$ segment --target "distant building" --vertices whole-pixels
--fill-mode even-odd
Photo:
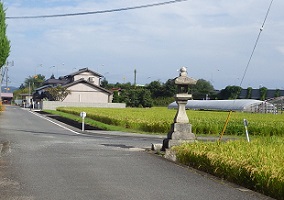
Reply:
[[[3,104],[11,104],[13,97],[13,93],[1,93],[1,99]]]
[[[72,92],[62,101],[70,103],[71,102],[76,103],[80,102],[89,103],[111,103],[113,96],[113,92],[106,89],[100,86],[100,81],[103,76],[87,68],[84,68],[68,75],[59,77],[59,79],[55,79],[54,76],[44,82],[42,86],[36,89],[33,96],[34,100],[39,101],[45,99],[49,100],[46,94],[48,88],[52,88],[57,86],[61,86]]]

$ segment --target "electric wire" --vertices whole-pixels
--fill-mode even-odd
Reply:
[[[241,87],[246,75],[248,69],[250,64],[255,51],[260,38],[260,36],[264,28],[264,26],[268,17],[273,1],[274,0],[271,0],[270,4],[269,5],[268,9],[265,16],[264,21],[261,27],[256,40],[251,54],[250,56],[242,77],[239,87]],[[227,119],[225,122],[223,130],[220,134],[218,141],[219,144],[223,136],[226,129],[227,124],[229,119],[232,112],[232,110],[229,111]],[[235,97],[233,103],[234,105],[237,98],[238,94],[236,94],[236,99]]]
[[[125,11],[130,10],[146,8],[153,7],[161,6],[171,4],[188,1],[189,0],[174,0],[170,1],[167,1],[159,3],[148,4],[136,6],[121,8],[105,10],[95,11],[86,12],[74,13],[60,14],[46,15],[28,16],[18,16],[6,17],[6,19],[30,19],[43,18],[47,18],[66,17],[77,16],[88,15],[101,14],[108,13]]]
[[[270,0],[272,1],[270,3],[267,11],[262,25],[260,29],[255,43],[251,54],[250,56],[247,64],[243,75],[239,86],[241,87],[246,75],[248,69],[251,62],[252,58],[254,54],[260,38],[262,32],[264,28],[264,26],[265,24],[271,9],[272,4],[274,0]]]

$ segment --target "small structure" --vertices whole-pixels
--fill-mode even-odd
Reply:
[[[177,93],[175,96],[176,103],[178,104],[178,109],[176,115],[174,119],[174,123],[171,125],[171,129],[169,133],[168,134],[166,139],[164,139],[163,144],[162,150],[164,150],[173,146],[181,144],[183,142],[194,141],[196,137],[195,136],[192,132],[192,128],[187,115],[186,112],[185,106],[186,106],[188,100],[192,98],[192,94],[188,94],[188,91],[189,85],[194,85],[197,81],[187,76],[187,70],[184,66],[180,70],[180,76],[176,78],[175,79],[175,83],[177,86]]]

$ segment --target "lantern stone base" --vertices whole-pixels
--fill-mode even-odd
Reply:
[[[173,146],[179,145],[185,142],[194,142],[196,139],[196,137],[194,133],[192,133],[192,131],[191,124],[187,123],[174,123],[171,125],[171,129],[169,133],[168,134],[167,138],[163,140],[163,145],[162,150],[168,149],[172,147]]]

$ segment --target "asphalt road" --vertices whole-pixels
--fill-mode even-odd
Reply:
[[[225,182],[190,168],[183,167],[143,150],[150,147],[152,143],[161,143],[163,138],[129,134],[114,132],[96,131],[90,135],[80,134],[78,130],[71,130],[55,123],[27,110],[22,109],[18,107],[8,106],[5,112],[0,114],[0,138],[2,151],[0,159],[0,199],[35,200],[39,199],[48,200],[93,200],[97,199],[104,200],[112,199],[117,200],[172,200],[208,200],[236,200],[243,199],[248,200],[271,199],[267,197],[230,183]]]

